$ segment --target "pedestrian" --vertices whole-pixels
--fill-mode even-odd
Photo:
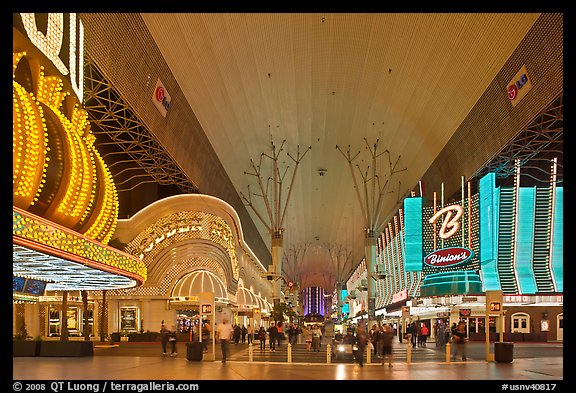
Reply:
[[[452,335],[452,331],[456,329],[456,323],[455,321],[449,329],[447,324],[446,327],[444,330],[444,341],[445,343],[449,343],[450,342],[450,338]]]
[[[370,330],[369,329],[368,338],[369,342],[373,345],[368,346],[372,348],[374,357],[379,355],[378,348],[378,343],[377,345],[379,332],[380,327],[379,324],[373,324]]]
[[[357,347],[355,354],[356,360],[358,361],[359,365],[363,367],[364,354],[368,341],[368,337],[363,326],[361,325],[356,328],[356,334],[355,343]]]
[[[248,323],[247,330],[248,344],[253,344],[254,334],[254,328],[249,324]]]
[[[208,346],[211,336],[212,328],[210,324],[210,321],[206,320],[202,328],[202,339],[204,351],[207,352],[208,350]]]
[[[237,345],[240,341],[241,333],[241,329],[239,325],[237,324],[235,324],[233,328],[233,335],[234,343]]]
[[[320,342],[322,335],[322,333],[318,326],[319,325],[314,325],[312,331],[312,350],[318,352],[320,351]]]
[[[288,328],[287,327],[288,341],[291,345],[293,345],[297,342],[295,342],[295,337],[297,337],[297,330],[295,327],[293,322],[290,322],[290,324]]]
[[[276,324],[276,325],[278,332],[276,336],[277,338],[277,345],[279,349],[281,342],[284,338],[284,335],[282,323],[283,322],[279,321]]]
[[[304,325],[303,330],[303,335],[305,340],[306,346],[306,348],[308,352],[311,350],[312,340],[312,334],[311,330],[308,326]]]
[[[270,351],[275,353],[277,339],[278,333],[278,329],[274,322],[271,322],[271,324],[267,330],[267,331],[269,338]]]
[[[170,356],[174,358],[177,354],[177,344],[176,346],[177,340],[177,334],[176,327],[172,324],[172,328],[169,334],[169,341],[171,345],[171,352]]]
[[[454,352],[451,360],[456,360],[456,358],[460,356],[463,362],[467,360],[466,353],[466,325],[464,321],[460,321],[454,331],[452,335],[454,344]]]
[[[417,329],[418,331],[417,325],[415,321],[413,321],[409,327],[410,331],[410,335],[413,349],[414,348],[416,348],[417,340]]]
[[[258,333],[258,337],[260,344],[260,351],[265,350],[266,340],[266,335],[267,333],[263,326],[260,326],[259,332]]]
[[[160,338],[162,349],[162,355],[166,357],[167,351],[167,345],[169,341],[170,336],[169,331],[166,326],[162,323],[160,331]]]
[[[429,330],[426,324],[424,323],[423,322],[420,330],[421,336],[420,335],[421,339],[420,346],[422,347],[426,347],[427,338],[429,334]]]
[[[381,351],[382,357],[382,365],[384,365],[386,358],[388,361],[388,367],[392,367],[393,356],[392,349],[392,344],[394,337],[394,333],[392,327],[387,324],[382,327],[382,331],[380,333],[380,338],[382,353]]]
[[[247,327],[246,329],[245,325],[242,325],[241,332],[241,339],[243,344],[245,343],[246,339],[247,331]]]
[[[227,319],[223,319],[222,323],[218,324],[216,332],[217,337],[221,343],[222,359],[222,363],[225,363],[227,358],[228,344],[230,339],[232,338],[233,332],[232,326],[228,323]]]

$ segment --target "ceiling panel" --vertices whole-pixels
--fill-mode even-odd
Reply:
[[[268,153],[272,141],[279,146],[286,139],[285,151],[296,155],[296,147],[311,148],[299,166],[285,221],[285,248],[298,244],[342,244],[352,251],[357,262],[362,258],[364,222],[347,162],[335,145],[361,155],[353,162],[365,171],[370,162],[363,137],[372,145],[378,140],[380,151],[388,149],[394,162],[401,155],[398,168],[408,168],[392,177],[381,217],[391,217],[398,207],[396,202],[415,186],[533,24],[540,14],[409,14],[316,13],[246,14],[166,14],[144,13],[142,17],[238,192],[256,191],[255,177],[245,174],[251,170],[250,158],[257,161],[262,153]],[[304,269],[313,270],[330,264],[326,253],[310,253]],[[270,237],[256,215],[250,212],[266,243]],[[376,167],[384,179],[388,164]],[[279,164],[295,166],[286,156]],[[257,209],[265,215],[264,205],[258,202]],[[318,176],[319,168],[327,169],[325,176]]]

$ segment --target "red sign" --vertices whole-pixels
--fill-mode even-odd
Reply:
[[[424,263],[430,266],[435,267],[440,267],[455,266],[463,263],[471,259],[474,255],[473,251],[465,248],[459,247],[454,247],[450,248],[446,248],[435,251],[427,255],[424,260]]]
[[[403,290],[394,294],[393,295],[392,303],[394,303],[407,299],[408,296],[407,291],[406,289]]]
[[[508,86],[507,90],[508,94],[508,98],[511,100],[513,100],[517,97],[518,91],[518,89],[515,84]]]
[[[162,86],[158,86],[156,90],[156,100],[159,102],[163,102],[165,95],[164,89]]]

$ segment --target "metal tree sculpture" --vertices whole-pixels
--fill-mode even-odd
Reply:
[[[325,246],[329,251],[332,267],[335,272],[335,279],[338,313],[338,320],[342,321],[342,290],[344,289],[345,281],[353,270],[353,253],[341,244],[326,244]]]
[[[390,153],[387,149],[379,152],[379,139],[371,146],[365,138],[363,139],[370,154],[369,164],[364,171],[358,164],[355,165],[363,182],[361,192],[354,169],[353,161],[360,155],[360,151],[352,157],[350,147],[345,153],[337,144],[336,147],[342,154],[347,161],[351,172],[358,200],[360,204],[365,225],[365,251],[367,271],[368,293],[368,317],[369,323],[375,320],[375,293],[372,281],[376,268],[376,251],[377,237],[386,224],[385,209],[384,203],[387,195],[395,191],[387,191],[397,173],[407,170],[407,168],[397,169],[400,158],[400,154],[393,164]],[[409,194],[409,190],[400,195],[401,182],[399,180],[397,191],[396,205],[400,203],[402,196]],[[378,160],[385,156],[388,160],[382,164],[378,165]]]
[[[243,172],[256,178],[260,193],[252,193],[248,185],[248,195],[240,194],[246,205],[252,209],[271,235],[271,246],[272,262],[268,268],[267,278],[274,281],[273,301],[278,304],[281,294],[281,284],[279,280],[282,270],[284,221],[288,204],[293,190],[294,182],[299,164],[311,147],[310,145],[302,154],[298,144],[295,158],[289,152],[285,153],[295,164],[286,198],[283,200],[282,193],[285,187],[284,181],[290,167],[289,165],[282,169],[279,166],[279,158],[284,149],[285,139],[278,148],[271,139],[271,154],[262,152],[257,165],[251,158],[253,172]],[[262,197],[266,210],[266,219],[253,204],[252,196]],[[264,158],[270,159],[271,167],[263,167]],[[268,188],[272,181],[272,191]],[[265,170],[271,170],[271,175]]]

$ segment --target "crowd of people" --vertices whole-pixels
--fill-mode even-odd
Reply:
[[[267,341],[271,352],[275,352],[286,338],[291,345],[296,345],[301,334],[305,342],[307,351],[320,352],[324,333],[323,327],[317,324],[300,326],[290,322],[286,328],[282,322],[271,322],[267,328],[262,325],[256,330],[250,325],[229,324],[226,318],[216,326],[216,340],[221,344],[222,356],[222,362],[226,362],[229,343],[239,344],[243,343],[253,344],[256,338],[259,342],[260,351],[265,351]],[[334,342],[348,344],[355,346],[354,356],[359,365],[363,367],[363,360],[366,347],[381,361],[382,365],[388,363],[388,367],[392,367],[393,359],[392,345],[396,332],[396,325],[375,323],[367,333],[364,326],[360,325],[355,328],[348,328],[344,336],[338,329],[333,336]],[[454,323],[449,329],[443,319],[433,325],[436,346],[443,349],[449,341],[453,344],[452,355],[452,360],[459,358],[463,361],[467,360],[466,353],[467,330],[465,321]],[[413,348],[420,347],[426,347],[430,331],[426,323],[414,321],[406,327],[404,334],[398,334],[401,343],[403,336]],[[163,356],[168,355],[168,344],[171,344],[170,351],[170,356],[177,356],[177,331],[174,325],[169,330],[162,320],[160,335]],[[208,351],[208,344],[213,329],[209,322],[205,322],[202,327],[202,339],[204,352]]]

